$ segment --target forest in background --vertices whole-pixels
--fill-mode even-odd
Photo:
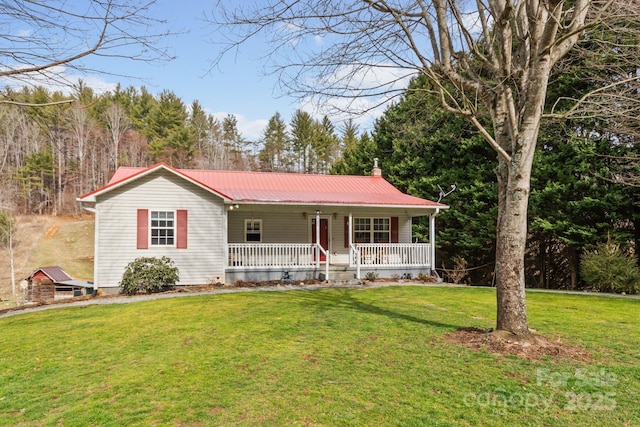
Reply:
[[[541,128],[536,149],[529,205],[527,248],[525,258],[527,287],[580,289],[586,286],[581,274],[581,264],[584,253],[606,247],[635,257],[636,264],[640,266],[640,255],[636,249],[640,243],[640,193],[637,186],[640,173],[640,146],[637,142],[639,129],[617,122],[591,119],[545,121]],[[413,195],[434,200],[451,191],[442,201],[451,207],[437,218],[437,267],[442,274],[469,284],[494,285],[496,226],[498,211],[498,195],[496,177],[496,154],[470,122],[441,108],[437,97],[423,78],[412,80],[410,88],[377,122],[370,139],[366,134],[356,146],[345,146],[343,158],[334,165],[334,172],[345,174],[367,174],[369,169],[368,158],[379,157],[384,176],[398,188]],[[549,90],[559,92],[574,92],[574,96],[589,89],[589,83],[577,74],[557,75]],[[428,238],[428,222],[425,218],[415,224],[414,235],[425,242]],[[600,283],[597,291],[613,291],[609,283]]]
[[[177,95],[167,89],[154,96],[145,87],[124,89],[118,86],[114,91],[98,94],[78,80],[72,95],[66,96],[59,92],[52,92],[43,87],[25,87],[19,90],[6,89],[0,97],[0,205],[17,214],[59,214],[78,213],[77,197],[105,184],[119,166],[145,167],[158,162],[165,162],[177,168],[244,170],[308,173],[329,173],[334,162],[341,156],[343,144],[353,144],[350,140],[357,137],[357,128],[349,121],[339,132],[327,117],[317,120],[305,111],[297,110],[288,124],[277,112],[272,116],[259,141],[246,140],[239,131],[233,114],[219,120],[208,114],[197,100],[187,106]]]
[[[167,89],[155,97],[143,87],[122,89],[97,95],[80,81],[71,97],[39,87],[5,92],[3,99],[13,103],[54,104],[42,106],[0,105],[0,205],[20,214],[59,214],[79,213],[76,197],[104,185],[119,166],[145,166],[162,161],[178,168],[190,168],[368,175],[374,158],[378,156],[385,178],[406,193],[434,200],[454,189],[443,201],[452,207],[437,217],[438,271],[465,283],[491,285],[493,281],[497,209],[496,155],[472,126],[462,118],[443,110],[422,79],[414,79],[406,93],[377,120],[372,131],[360,134],[353,122],[347,122],[338,131],[327,117],[317,120],[304,111],[296,111],[288,124],[277,112],[272,116],[258,141],[248,141],[239,133],[234,115],[219,121],[205,111],[197,101],[188,106]],[[640,201],[636,185],[639,150],[633,130],[614,131],[611,123],[566,120],[545,123],[540,132],[531,191],[527,256],[527,287],[578,289],[585,285],[580,275],[581,256],[601,243],[611,242],[636,256],[640,233]],[[417,220],[414,234],[418,240],[428,241],[428,223]],[[576,86],[560,80],[549,90],[575,90]]]

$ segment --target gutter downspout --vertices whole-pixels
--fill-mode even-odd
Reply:
[[[81,209],[85,210],[92,213],[97,213],[96,208],[94,208],[84,205],[82,201],[78,198],[75,200],[78,201],[80,204]]]
[[[89,207],[84,205],[80,199],[76,199],[80,204],[81,209],[85,210],[94,214],[94,257],[93,280],[93,292],[94,296],[97,295],[98,287],[98,274],[99,258],[98,254],[99,250],[99,233],[96,231],[99,230],[99,216],[98,212],[96,208]]]

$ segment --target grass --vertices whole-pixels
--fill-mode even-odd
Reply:
[[[531,324],[538,332],[589,349],[594,359],[585,362],[547,358],[535,361],[474,351],[442,339],[444,334],[466,326],[488,327],[494,325],[495,295],[492,289],[419,287],[391,287],[379,289],[263,292],[186,297],[118,305],[63,308],[0,319],[0,425],[72,426],[167,425],[331,425],[474,426],[639,425],[640,343],[638,300],[572,295],[529,293],[528,300]]]
[[[17,217],[17,232],[15,237],[14,264],[17,285],[32,272],[37,268],[55,265],[62,267],[73,278],[83,280],[92,280],[93,274],[94,228],[94,217],[86,215],[78,217],[60,216],[62,217],[29,215]],[[12,295],[9,252],[5,249],[0,249],[0,308],[16,305]],[[17,295],[17,300],[22,301],[22,295]],[[17,286],[18,293],[23,290]]]
[[[68,274],[77,279],[90,280],[93,276],[94,227],[93,217],[87,216],[79,218],[54,218],[54,224],[45,230],[44,240],[31,251],[29,262],[33,269],[44,266],[55,265],[61,266]]]

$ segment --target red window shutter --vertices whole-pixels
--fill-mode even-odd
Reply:
[[[177,210],[177,226],[176,247],[179,249],[187,249],[188,227],[188,217],[187,210]]]
[[[344,216],[344,247],[347,248],[349,247],[349,218],[348,216]]]
[[[390,221],[391,233],[391,243],[399,243],[399,226],[398,217],[391,217]]]
[[[148,209],[137,209],[137,249],[148,249],[148,236],[149,216]]]

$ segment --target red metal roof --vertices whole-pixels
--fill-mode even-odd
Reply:
[[[94,201],[96,196],[159,169],[166,169],[188,180],[217,194],[231,202],[273,203],[278,204],[312,204],[379,205],[390,206],[447,208],[446,205],[404,194],[380,176],[314,175],[308,174],[207,170],[175,169],[161,163],[148,168],[119,168],[116,173],[107,185],[81,197],[80,201]]]

